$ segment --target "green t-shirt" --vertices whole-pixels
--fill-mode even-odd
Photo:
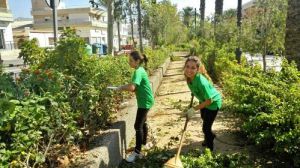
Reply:
[[[188,84],[188,86],[194,95],[200,102],[201,103],[208,99],[211,99],[212,102],[209,106],[205,107],[211,110],[215,110],[218,108],[220,109],[222,105],[222,99],[220,94],[206,78],[202,75],[198,73],[194,78],[191,83]]]
[[[135,92],[138,106],[138,108],[144,108],[149,109],[153,106],[154,102],[154,98],[153,94],[148,77],[147,73],[144,68],[140,66],[140,67],[135,70],[132,77],[132,83],[136,85],[136,88]]]

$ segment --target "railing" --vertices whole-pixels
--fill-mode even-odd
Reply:
[[[7,42],[6,40],[4,47],[3,45],[1,49],[1,45],[0,48],[0,50],[11,50],[18,49],[18,47],[17,43],[10,41]]]

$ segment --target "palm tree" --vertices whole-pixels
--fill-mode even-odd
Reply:
[[[118,46],[120,52],[121,49],[121,43],[120,28],[120,22],[124,19],[123,10],[123,5],[122,0],[116,0],[114,3],[115,8],[114,9],[114,20],[115,20],[117,24],[118,38]]]
[[[220,20],[221,15],[222,17],[223,11],[223,0],[216,0],[215,3],[215,23],[218,23]]]
[[[191,7],[186,7],[182,9],[183,11],[182,12],[183,18],[183,22],[188,28],[190,26],[190,22],[193,15],[193,8]]]
[[[135,44],[134,31],[134,20],[133,15],[134,15],[133,11],[132,6],[135,2],[135,0],[127,0],[125,4],[126,4],[125,11],[126,15],[129,15],[129,19],[131,30],[131,37],[133,45],[134,49],[135,48]]]
[[[204,26],[205,12],[205,0],[200,0],[200,24],[201,34],[202,38],[204,35]]]
[[[285,45],[286,55],[288,60],[291,61],[295,61],[297,64],[299,70],[300,68],[300,40],[299,42],[300,36],[300,31],[299,33],[300,27],[300,21],[298,17],[295,16],[300,16],[300,1],[298,0],[288,0],[288,10],[286,24],[286,30]]]
[[[138,18],[138,28],[139,34],[140,52],[144,53],[143,52],[143,48],[142,37],[142,29],[141,25],[142,21],[140,20],[142,20],[141,16],[142,18],[141,13],[141,0],[137,0],[137,4]]]
[[[99,3],[103,6],[107,8],[107,18],[108,16],[107,20],[108,24],[107,22],[107,41],[108,47],[107,52],[108,54],[112,54],[113,44],[113,25],[114,21],[113,12],[113,0],[99,0]]]
[[[242,15],[242,0],[238,0],[237,13],[237,20],[238,36],[238,47],[236,49],[236,58],[239,64],[240,64],[241,60],[241,56],[242,52],[240,47],[241,35],[241,27],[242,21],[241,23]]]

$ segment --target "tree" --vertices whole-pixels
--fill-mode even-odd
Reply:
[[[137,4],[138,18],[138,26],[139,36],[139,40],[140,46],[139,44],[140,50],[140,52],[144,53],[143,52],[143,48],[142,33],[142,23],[141,8],[141,0],[137,0]]]
[[[99,0],[99,3],[103,6],[107,8],[107,37],[108,51],[107,49],[108,54],[112,54],[113,46],[113,25],[114,21],[113,12],[114,11],[113,8],[113,0]]]
[[[262,54],[263,60],[263,68],[266,72],[267,61],[266,63],[266,54],[276,54],[281,55],[284,49],[285,25],[287,9],[287,0],[257,0],[254,7],[252,12],[250,12],[254,15],[250,17],[244,21],[244,25],[245,25],[243,30],[244,36],[243,35],[244,46],[249,52]]]
[[[157,45],[163,45],[178,44],[182,42],[185,42],[187,37],[187,29],[182,22],[178,14],[176,6],[172,5],[170,1],[168,0],[164,0],[155,4],[151,3],[145,3],[144,9],[145,9],[144,13],[145,13],[143,21],[144,28],[143,31],[145,37],[149,39],[153,48]]]
[[[114,20],[115,20],[117,24],[118,38],[118,46],[120,52],[121,49],[121,43],[120,28],[120,22],[126,17],[123,14],[123,4],[122,2],[124,1],[120,0],[116,0],[114,3],[115,8],[114,9]]]
[[[193,8],[191,7],[186,7],[182,9],[182,11],[183,23],[188,27],[190,27],[190,22],[193,15]]]
[[[200,0],[200,28],[202,38],[204,35],[204,26],[205,12],[205,0]]]
[[[215,22],[216,24],[221,21],[220,20],[220,19],[222,15],[223,11],[223,0],[216,0],[215,3]]]
[[[236,53],[236,58],[239,64],[240,64],[241,60],[241,56],[242,52],[240,47],[241,37],[241,27],[242,21],[241,23],[242,15],[242,0],[238,0],[237,13],[237,22],[238,36],[237,34],[238,41],[237,39],[238,43],[237,41],[238,47],[236,49],[235,55]]]
[[[295,61],[297,64],[299,71],[300,69],[300,40],[299,42],[300,36],[300,19],[296,16],[300,16],[300,1],[298,0],[288,0],[288,10],[286,24],[286,30],[285,45],[286,55],[288,60],[291,61]]]
[[[135,42],[136,44],[134,36],[134,24],[133,15],[132,4],[135,2],[132,0],[128,0],[127,4],[127,8],[129,16],[129,19],[131,27],[131,36],[133,44],[134,48],[135,46]]]

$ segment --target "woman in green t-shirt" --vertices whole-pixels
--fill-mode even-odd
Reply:
[[[184,73],[188,86],[192,93],[199,101],[199,105],[192,107],[187,111],[187,115],[188,119],[192,117],[195,112],[196,111],[200,110],[202,121],[203,119],[203,125],[202,129],[204,134],[204,141],[201,145],[208,147],[213,152],[214,145],[213,141],[216,135],[212,131],[212,126],[218,112],[221,107],[222,103],[222,98],[220,93],[218,92],[210,81],[209,82],[210,78],[205,69],[203,65],[201,67],[199,58],[195,56],[191,56],[186,60],[184,68]]]
[[[136,145],[135,149],[126,159],[126,161],[130,162],[134,162],[138,157],[140,158],[142,157],[141,150],[141,146],[146,144],[147,137],[148,131],[148,127],[146,123],[147,118],[147,114],[151,107],[153,106],[154,102],[154,98],[153,94],[148,77],[147,73],[142,65],[144,63],[146,67],[148,60],[146,56],[141,54],[137,51],[134,51],[130,53],[129,59],[129,63],[130,67],[135,69],[135,70],[132,76],[131,83],[116,88],[116,90],[135,92],[138,106],[136,118],[135,122],[134,127],[136,131]]]

